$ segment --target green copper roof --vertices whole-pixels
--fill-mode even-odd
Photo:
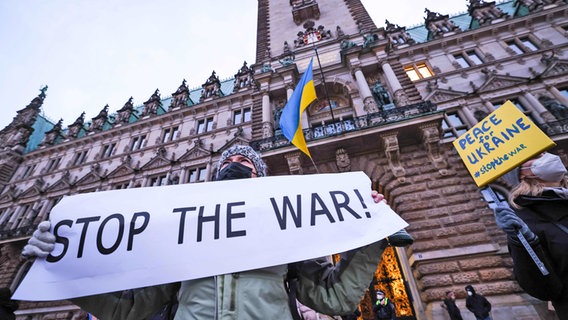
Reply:
[[[32,127],[34,129],[29,139],[25,149],[23,153],[28,153],[36,149],[37,149],[38,145],[42,142],[46,132],[52,129],[56,125],[41,114],[38,115],[36,120]]]
[[[451,21],[462,30],[462,32],[475,29],[479,27],[478,22],[470,16],[468,12],[463,12],[465,13],[460,13],[453,16],[450,15],[450,21]],[[407,28],[408,34],[418,43],[422,43],[430,41],[429,36],[429,32],[424,24],[418,26]],[[527,14],[527,10],[523,15],[522,10],[517,10],[519,5],[517,4],[515,0],[509,0],[496,4],[496,6],[511,17],[518,16],[522,16]]]

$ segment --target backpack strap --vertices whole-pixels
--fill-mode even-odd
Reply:
[[[288,270],[287,275],[285,281],[285,287],[288,294],[288,299],[290,311],[292,316],[294,320],[302,320],[302,318],[298,311],[297,302],[297,284],[298,278],[296,269],[293,264],[288,264]]]

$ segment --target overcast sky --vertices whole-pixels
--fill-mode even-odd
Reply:
[[[0,130],[8,125],[19,110],[25,107],[38,94],[41,87],[48,85],[47,96],[42,108],[46,116],[53,121],[63,120],[64,127],[70,124],[85,110],[87,121],[96,116],[107,103],[110,113],[117,112],[132,95],[135,105],[141,105],[158,88],[163,98],[174,92],[185,78],[190,89],[200,87],[214,70],[221,79],[231,78],[246,60],[249,65],[255,63],[257,10],[257,0],[228,0],[206,1],[180,0],[1,0],[0,5]],[[377,26],[384,27],[385,18],[392,23],[408,27],[423,23],[425,9],[449,15],[466,12],[469,0],[397,0],[395,6],[385,0],[362,0]]]

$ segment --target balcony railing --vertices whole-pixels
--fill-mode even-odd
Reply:
[[[0,240],[2,240],[21,237],[26,236],[31,236],[37,227],[37,225],[29,225],[21,227],[14,229],[12,229],[0,230]]]
[[[568,118],[564,119],[563,119],[555,121],[539,124],[540,129],[544,131],[548,136],[553,136],[568,133]]]
[[[303,130],[306,141],[317,140],[339,135],[343,133],[361,130],[385,125],[406,119],[424,115],[436,111],[436,105],[427,100],[419,103],[377,112],[358,117],[342,120]],[[251,146],[256,150],[261,151],[265,151],[287,146],[291,144],[281,133],[278,129],[275,136],[259,140],[252,141]]]

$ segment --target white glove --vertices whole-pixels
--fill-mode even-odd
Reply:
[[[53,234],[49,232],[51,225],[50,221],[42,221],[38,226],[29,240],[27,245],[22,249],[21,255],[26,258],[37,258],[35,257],[46,258],[54,249],[56,237]]]

